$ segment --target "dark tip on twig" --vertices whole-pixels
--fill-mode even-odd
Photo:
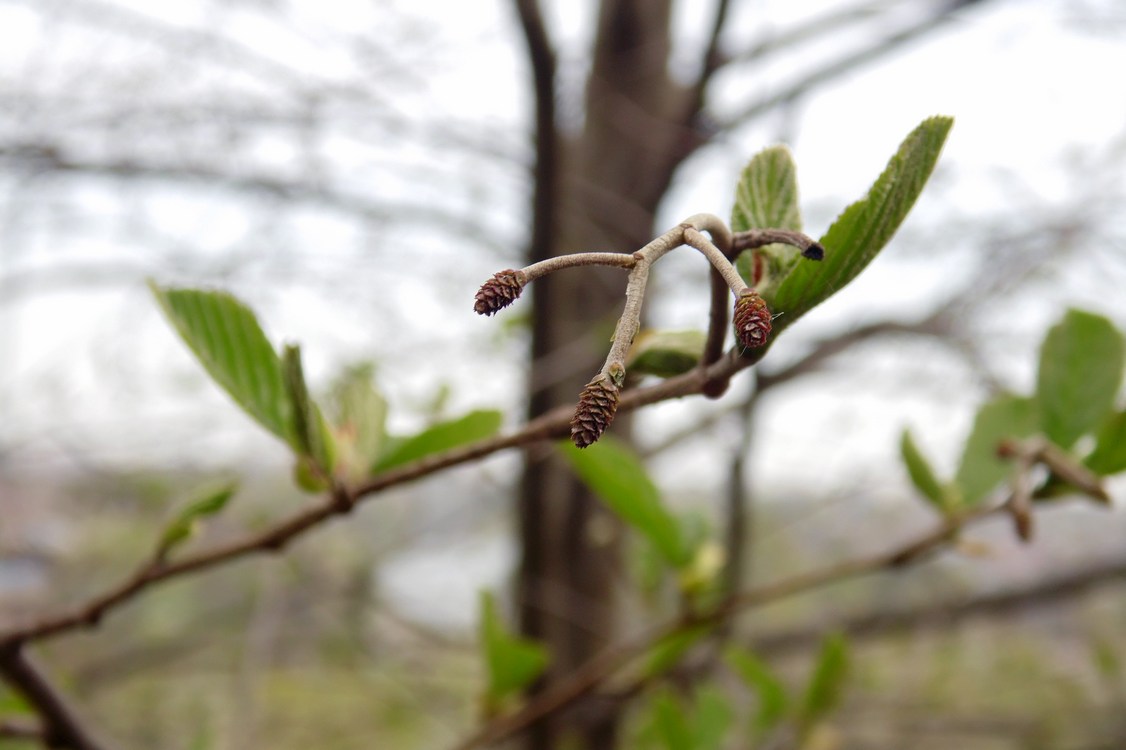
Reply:
[[[510,304],[519,297],[521,292],[527,281],[524,271],[508,269],[498,272],[481,286],[475,296],[474,311],[481,315],[492,315]]]
[[[807,259],[818,261],[823,260],[825,253],[825,248],[820,244],[815,241],[802,251],[802,256]]]
[[[572,442],[580,449],[585,448],[597,441],[609,426],[613,420],[618,404],[620,389],[606,374],[599,374],[584,388],[574,415],[570,423]]]

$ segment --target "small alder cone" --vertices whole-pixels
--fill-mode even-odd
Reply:
[[[519,297],[527,281],[523,271],[510,269],[506,269],[498,272],[481,286],[475,296],[474,311],[481,315],[492,315],[510,304]]]
[[[579,449],[584,448],[596,442],[612,422],[618,405],[620,389],[606,374],[599,374],[584,388],[574,415],[571,421],[571,440]]]
[[[772,315],[764,300],[754,290],[749,290],[741,295],[735,304],[733,320],[737,338],[745,348],[755,348],[763,346],[767,341],[772,328]]]

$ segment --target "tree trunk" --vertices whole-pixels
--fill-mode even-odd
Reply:
[[[653,215],[677,165],[700,141],[687,124],[692,119],[693,97],[668,77],[670,1],[666,0],[608,0],[602,4],[594,46],[593,66],[585,94],[585,123],[580,133],[560,140],[550,174],[536,182],[555,198],[549,206],[537,199],[531,262],[557,254],[588,250],[633,252],[653,237]],[[533,694],[575,669],[613,639],[616,625],[615,582],[620,579],[621,526],[553,454],[546,451],[528,455],[517,512],[522,551],[517,587],[521,632],[547,643],[552,655],[552,669],[533,690]],[[561,404],[574,404],[585,383],[599,370],[608,348],[610,335],[623,303],[626,277],[620,270],[582,268],[542,278],[532,285],[534,313],[529,418]],[[533,728],[524,737],[527,750],[560,748],[563,736],[575,738],[578,747],[600,750],[616,747],[617,711],[591,704]],[[628,431],[628,421],[620,417],[614,425],[619,436]]]

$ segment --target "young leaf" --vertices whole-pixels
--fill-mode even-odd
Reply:
[[[723,745],[723,741],[731,724],[734,714],[727,697],[716,686],[704,684],[699,686],[694,693],[694,704],[691,725],[694,750],[719,750]]]
[[[687,651],[712,630],[711,627],[701,625],[687,628],[672,634],[658,641],[650,650],[645,660],[644,673],[647,677],[655,677],[667,671],[676,665]]]
[[[764,663],[752,654],[742,649],[732,648],[726,652],[726,661],[731,668],[756,695],[758,703],[757,711],[752,721],[752,734],[756,739],[760,739],[773,730],[787,715],[789,708],[789,696],[783,683]]]
[[[693,735],[686,709],[670,690],[666,689],[658,693],[653,702],[653,726],[665,750],[696,750],[693,740]]]
[[[785,145],[776,145],[763,150],[754,156],[743,171],[736,189],[735,203],[732,210],[731,227],[733,232],[770,228],[802,231],[795,163],[789,150]],[[764,272],[764,281],[759,290],[769,303],[772,289],[792,268],[798,259],[799,251],[791,246],[775,244],[753,251],[762,257],[770,268]],[[736,260],[736,268],[748,285],[755,285],[754,257],[752,252],[743,252]]]
[[[494,435],[499,431],[502,421],[502,413],[494,410],[477,410],[458,418],[437,424],[397,443],[379,460],[374,468],[372,473],[379,473],[411,462],[429,455],[441,452]]]
[[[936,477],[930,464],[915,443],[908,428],[903,430],[900,446],[901,454],[911,480],[915,487],[940,511],[944,513],[951,509],[951,497],[940,481]]]
[[[163,559],[176,547],[190,539],[195,534],[201,519],[220,513],[237,490],[237,483],[229,482],[224,484],[197,490],[189,501],[165,527],[157,546],[157,557]]]
[[[706,336],[704,332],[695,330],[673,331],[662,331],[646,330],[639,334],[630,348],[625,365],[628,371],[635,374],[650,374],[662,377],[671,377],[686,372],[696,366],[701,358],[705,343]]]
[[[826,249],[825,259],[818,263],[798,263],[780,285],[770,307],[778,317],[774,324],[775,335],[843,287],[859,274],[892,237],[906,216],[930,176],[953,122],[950,117],[932,117],[922,122],[904,141],[883,172],[870,189],[866,197],[848,206],[819,241]]]
[[[165,314],[208,373],[249,415],[270,431],[296,448],[289,400],[286,391],[279,358],[263,332],[253,312],[230,294],[218,291],[161,287],[150,281],[150,288]]]
[[[977,415],[965,446],[960,466],[956,474],[955,483],[961,490],[963,501],[969,508],[978,504],[986,495],[1011,474],[1013,465],[998,458],[996,453],[999,442],[1008,438],[1023,438],[1034,434],[1038,428],[1037,409],[1034,399],[1009,395],[1003,395],[983,405]]]
[[[569,443],[561,444],[560,449],[582,481],[596,493],[611,510],[637,531],[648,537],[673,567],[680,568],[690,562],[692,551],[683,541],[677,519],[663,506],[659,493],[640,460],[626,445],[605,434],[598,443],[580,451]]]
[[[319,408],[309,394],[303,371],[300,348],[294,345],[286,345],[283,354],[283,372],[287,395],[290,401],[290,410],[293,416],[293,433],[299,454],[312,459],[315,467],[324,475],[331,475],[335,463],[332,436]]]
[[[490,592],[482,591],[480,595],[480,640],[488,677],[485,699],[487,711],[491,713],[497,710],[505,699],[521,690],[542,674],[549,661],[546,649],[535,641],[510,634],[498,614],[494,598]]]
[[[848,653],[847,642],[842,634],[830,634],[823,640],[817,663],[806,690],[798,716],[800,730],[803,735],[835,709],[840,702],[848,670]]]
[[[1105,476],[1115,474],[1126,469],[1126,412],[1117,412],[1104,421],[1096,436],[1096,445],[1094,449],[1084,460],[1084,464],[1096,473]]]
[[[387,402],[374,385],[374,367],[370,364],[362,364],[347,369],[330,388],[330,396],[327,408],[334,424],[338,454],[337,464],[342,475],[350,480],[355,481],[365,477],[376,463],[385,446]]]
[[[1126,345],[1121,334],[1110,321],[1101,316],[1073,309],[1067,312],[1062,321],[1050,329],[1042,346],[1036,396],[1040,412],[1041,429],[1053,442],[1065,449],[1072,447],[1079,437],[1097,427],[1110,413],[1121,385],[1126,357]]]

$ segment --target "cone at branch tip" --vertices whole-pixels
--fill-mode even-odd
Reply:
[[[579,448],[585,448],[596,442],[610,425],[613,420],[618,404],[621,389],[607,374],[601,373],[588,383],[582,392],[578,405],[570,424],[572,442]]]
[[[772,315],[764,300],[753,290],[747,290],[740,295],[735,304],[733,319],[736,335],[741,344],[746,348],[757,348],[763,346],[767,341],[772,328]]]
[[[520,270],[506,269],[496,273],[480,287],[475,296],[474,311],[481,315],[492,315],[510,304],[518,298],[527,282],[524,272]]]

